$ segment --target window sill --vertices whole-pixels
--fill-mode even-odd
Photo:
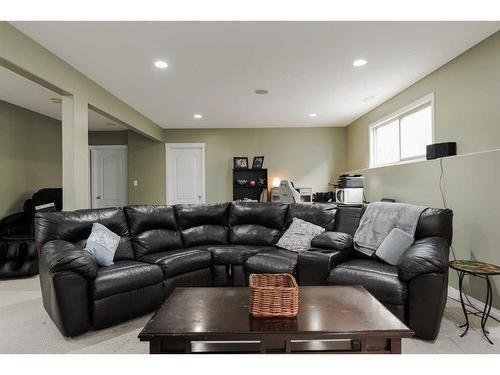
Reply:
[[[424,161],[427,161],[426,157],[419,157],[421,158],[410,159],[388,164],[373,166],[363,169],[365,170],[369,170],[382,168],[394,166],[409,164],[416,163]]]

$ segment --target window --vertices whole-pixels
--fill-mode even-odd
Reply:
[[[371,152],[370,165],[372,167],[397,163],[403,161],[425,158],[426,150],[426,146],[433,143],[433,94],[431,94],[394,113],[369,127]]]

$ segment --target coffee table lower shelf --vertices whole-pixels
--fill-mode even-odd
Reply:
[[[401,354],[401,338],[379,338],[357,339],[323,339],[319,340],[299,339],[280,339],[239,341],[221,340],[207,340],[167,339],[156,338],[149,341],[150,345],[150,354],[235,354],[252,354],[307,353],[346,354],[352,353],[393,354]]]

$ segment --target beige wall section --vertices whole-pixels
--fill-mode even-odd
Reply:
[[[500,241],[500,57],[500,32],[487,39],[367,114],[347,127],[347,164],[349,170],[360,170],[366,178],[366,196],[369,201],[376,201],[384,197],[394,198],[398,201],[438,207],[443,207],[439,188],[440,168],[438,160],[367,169],[369,158],[368,125],[419,98],[431,92],[435,93],[435,142],[457,141],[459,156],[443,159],[444,180],[447,204],[454,212],[454,250],[458,258],[483,260],[500,265],[500,253],[497,248]],[[484,302],[484,287],[482,280],[468,278],[465,282],[468,293]],[[494,306],[500,309],[500,279],[493,278]],[[450,286],[459,287],[455,275],[450,273]]]
[[[56,120],[8,103],[0,101],[0,197],[0,218],[8,214],[21,210],[25,200],[31,197],[34,192],[44,187],[62,187],[62,181],[61,122]]]
[[[69,94],[85,98],[89,104],[119,123],[133,128],[139,132],[155,139],[162,140],[163,130],[159,126],[107,91],[77,70],[18,30],[7,22],[0,22],[0,64],[61,94]]]
[[[379,106],[351,124],[347,128],[347,170],[367,168],[369,164],[369,137],[368,128],[370,124],[428,94],[434,92],[435,98],[435,142],[456,141],[459,154],[500,148],[500,31],[482,42]]]
[[[264,167],[268,169],[269,187],[274,177],[287,178],[293,181],[296,186],[312,187],[314,191],[326,191],[329,181],[334,181],[339,173],[345,169],[345,128],[276,128],[274,129],[188,129],[184,130],[172,129],[165,130],[165,142],[178,143],[206,143],[206,199],[207,203],[228,201],[232,200],[232,164],[234,156],[248,156],[250,166],[254,156],[265,156]]]
[[[89,131],[88,136],[89,141],[89,145],[128,145],[128,131]]]
[[[165,187],[166,183],[165,174],[165,148],[164,143],[152,140],[129,130],[128,135],[128,177],[129,181],[128,190],[128,200],[130,205],[139,204],[165,204]],[[133,186],[133,180],[137,180],[139,186]]]

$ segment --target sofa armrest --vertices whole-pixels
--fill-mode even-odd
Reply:
[[[349,250],[353,248],[353,237],[347,233],[339,232],[335,232],[327,231],[317,236],[313,239],[311,243],[311,247],[332,250],[338,251],[342,251]]]
[[[398,275],[400,280],[406,282],[415,277],[416,276],[429,273],[447,273],[449,257],[449,246],[446,240],[440,237],[428,237],[416,241],[402,256],[398,264]]]
[[[327,250],[319,248],[312,248],[307,251],[300,251],[298,256],[297,267],[297,272],[299,284],[303,286],[308,286],[327,285],[327,280],[331,270],[337,266],[337,265],[346,261],[352,257],[352,251],[347,251]]]
[[[46,264],[47,267],[50,272],[71,271],[75,272],[83,276],[87,279],[94,279],[97,275],[97,265],[94,258],[84,250],[77,248],[76,246],[69,242],[61,240],[53,240],[44,244],[40,252],[40,261]]]

